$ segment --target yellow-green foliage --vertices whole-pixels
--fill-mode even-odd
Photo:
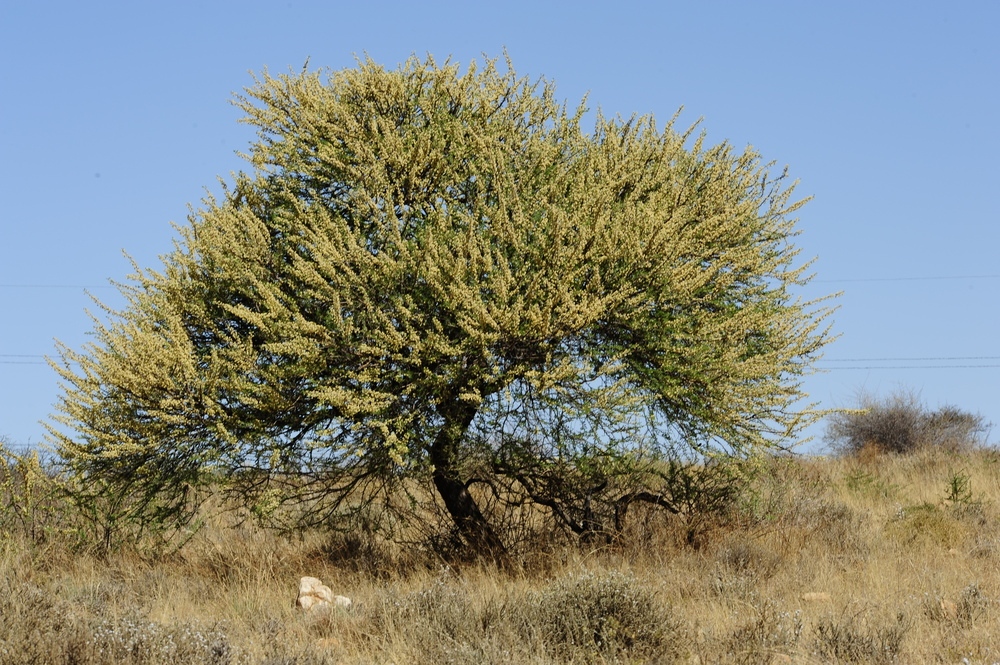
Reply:
[[[263,76],[235,102],[260,135],[247,154],[253,167],[193,214],[160,271],[136,269],[123,310],[96,326],[96,342],[79,352],[64,348],[58,368],[66,387],[51,434],[59,449],[120,517],[163,520],[192,515],[193,490],[209,483],[242,492],[259,513],[281,517],[283,501],[304,501],[314,519],[330,523],[356,513],[405,477],[428,472],[459,530],[471,539],[488,527],[468,491],[471,464],[495,474],[501,457],[506,496],[524,490],[519,465],[570,461],[569,468],[611,477],[677,446],[711,446],[748,451],[786,441],[817,416],[801,406],[800,377],[828,339],[823,308],[798,300],[789,290],[807,280],[795,259],[792,186],[751,148],[741,152],[647,117],[597,118],[592,131],[580,126],[587,109],[566,110],[549,83],[527,81],[493,61],[461,71],[455,64],[412,59],[393,71],[366,60],[351,70]]]

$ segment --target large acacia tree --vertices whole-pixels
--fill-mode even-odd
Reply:
[[[65,384],[51,436],[88,493],[106,498],[111,510],[146,521],[190,519],[196,490],[209,486],[236,492],[261,514],[276,515],[284,502],[298,505],[297,522],[340,525],[375,500],[390,502],[426,478],[465,545],[498,553],[505,545],[482,502],[488,495],[512,505],[540,505],[579,534],[593,528],[592,498],[609,495],[618,509],[637,499],[670,508],[661,461],[677,449],[747,453],[786,444],[816,416],[803,406],[800,379],[829,338],[823,306],[801,301],[791,291],[808,279],[795,259],[792,185],[753,151],[706,145],[701,136],[656,125],[652,117],[596,118],[593,129],[581,127],[586,108],[569,109],[557,101],[552,84],[518,78],[509,63],[467,68],[412,59],[393,71],[366,60],[350,70],[260,77],[236,102],[260,136],[246,155],[252,167],[194,213],[159,270],[140,269],[121,288],[128,304],[95,324],[96,341],[79,352],[63,347],[56,366]]]

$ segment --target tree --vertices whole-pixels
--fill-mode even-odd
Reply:
[[[818,415],[801,405],[800,379],[829,338],[825,308],[791,294],[809,279],[796,261],[793,186],[753,151],[706,145],[703,135],[657,127],[653,117],[597,118],[592,133],[580,127],[586,107],[569,112],[546,81],[533,83],[491,62],[466,70],[427,58],[390,71],[367,59],[352,70],[261,76],[236,102],[260,136],[247,155],[252,168],[193,213],[160,271],[140,269],[121,288],[128,304],[95,327],[96,341],[79,352],[62,346],[56,367],[66,384],[50,433],[68,464],[124,520],[183,521],[192,518],[197,490],[209,486],[236,493],[261,515],[288,515],[277,506],[298,505],[295,524],[343,525],[378,500],[386,506],[412,490],[411,479],[428,478],[464,544],[483,552],[503,552],[505,545],[481,502],[544,506],[559,523],[583,535],[595,529],[594,496],[617,510],[638,499],[670,509],[658,460],[680,451],[746,453],[785,445]]]

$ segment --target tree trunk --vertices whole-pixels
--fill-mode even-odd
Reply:
[[[461,440],[476,414],[476,409],[468,404],[454,403],[439,407],[439,412],[444,418],[445,422],[430,448],[430,459],[434,467],[433,481],[454,523],[467,546],[477,553],[492,558],[499,563],[503,563],[507,557],[507,552],[502,542],[483,514],[461,478],[456,464],[458,448]]]

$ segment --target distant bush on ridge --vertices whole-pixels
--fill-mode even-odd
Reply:
[[[826,442],[833,451],[845,455],[857,454],[866,449],[899,454],[905,454],[932,447],[956,451],[970,450],[985,445],[989,426],[980,414],[974,414],[949,405],[930,411],[913,392],[901,391],[881,399],[862,393],[857,409],[841,411],[830,416],[825,437]]]

